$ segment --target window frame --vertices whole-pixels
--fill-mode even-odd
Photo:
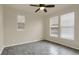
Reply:
[[[69,25],[65,26],[62,27],[72,27],[73,28],[72,32],[73,31],[72,37],[73,37],[72,39],[68,38],[65,38],[61,37],[61,31],[60,34],[60,38],[62,38],[66,40],[74,40],[74,32],[75,22],[75,12],[73,11],[71,12],[70,12],[63,14],[59,16],[62,17],[60,16],[64,15],[68,14],[73,13],[73,19],[74,25],[72,26],[67,26]],[[60,32],[61,30],[61,17],[60,19]]]
[[[50,22],[51,22],[51,18],[56,17],[58,18],[58,22],[57,27],[55,26],[51,26],[51,23],[50,26],[50,36],[53,37],[51,36],[58,37],[59,37],[59,22],[59,16],[54,16],[50,18]],[[55,28],[54,27],[58,28],[58,29],[55,30],[58,32],[57,36],[56,34],[51,34],[51,28]]]
[[[17,15],[17,32],[24,31],[25,25],[25,16],[23,15]]]
[[[70,40],[74,40],[75,38],[75,30],[74,32],[75,28],[74,30],[75,26],[75,16],[76,18],[75,13],[77,12],[73,11],[68,11],[70,12],[65,12],[61,14],[54,16],[53,17],[59,16],[58,17],[58,21],[59,19],[58,24],[59,30],[58,37],[57,38],[61,39]],[[73,33],[73,37],[74,35],[73,39],[69,39],[63,38],[61,36],[61,28],[60,24],[61,22],[61,18],[60,20],[61,15],[65,15],[66,14],[71,13],[74,12],[74,22]],[[57,36],[52,36],[50,35],[50,37],[55,37]],[[51,33],[51,27],[50,29],[50,33]]]

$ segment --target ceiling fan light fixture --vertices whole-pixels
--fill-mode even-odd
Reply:
[[[37,11],[36,9],[35,12],[35,13],[39,11],[40,10],[45,11],[43,12],[47,12],[47,9],[45,8],[51,8],[56,6],[52,4],[49,5],[45,4],[40,4],[34,5],[36,4],[31,4],[30,6],[38,7]]]
[[[46,8],[44,7],[40,7],[40,10],[44,10]]]

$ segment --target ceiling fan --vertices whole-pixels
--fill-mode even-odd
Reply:
[[[51,4],[52,5],[40,4],[34,5],[36,4],[30,4],[30,6],[38,7],[38,8],[35,12],[35,13],[39,11],[40,10],[44,10],[42,11],[47,12],[47,9],[45,8],[51,8],[56,6]]]

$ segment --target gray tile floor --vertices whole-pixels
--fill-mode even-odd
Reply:
[[[4,48],[3,53],[2,51],[2,55],[79,55],[79,51],[77,50],[65,47],[64,46],[53,43],[43,40],[41,41],[31,43],[25,44],[14,46]]]

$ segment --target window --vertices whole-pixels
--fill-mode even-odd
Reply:
[[[61,20],[60,25],[60,30],[61,30],[60,34],[61,38],[73,40],[74,38],[74,12],[70,12],[72,13],[68,13],[60,16],[60,22]]]
[[[23,31],[24,30],[25,20],[25,16],[19,15],[17,17],[17,31]]]
[[[73,40],[74,40],[74,20],[75,16],[74,18],[74,12],[69,12],[71,13],[68,13],[61,15],[50,18],[50,36],[53,36],[66,39]]]
[[[56,36],[57,38],[58,34],[58,16],[50,18],[50,36]]]

